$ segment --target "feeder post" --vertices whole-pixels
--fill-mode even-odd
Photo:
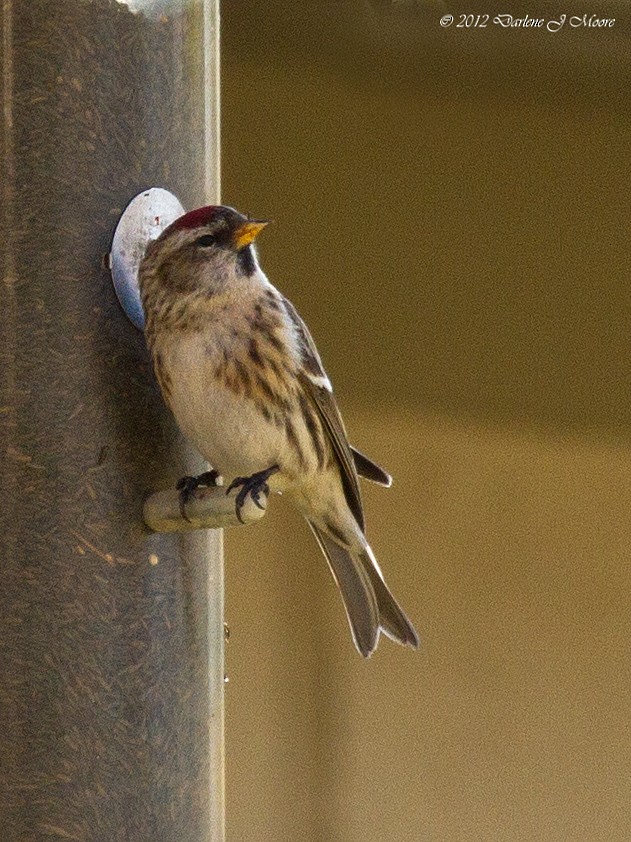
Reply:
[[[84,842],[221,842],[224,838],[223,765],[223,582],[221,529],[158,534],[143,524],[143,505],[150,494],[171,489],[182,474],[200,472],[205,466],[182,439],[158,392],[142,334],[126,318],[117,300],[106,261],[116,221],[132,197],[152,185],[174,192],[187,209],[219,201],[218,0],[55,0],[1,0],[0,7],[2,81],[0,211],[0,541],[0,839],[73,840]]]

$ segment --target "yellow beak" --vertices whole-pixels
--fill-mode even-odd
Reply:
[[[233,236],[234,245],[236,249],[240,249],[252,243],[264,228],[269,224],[269,220],[249,220],[237,228]]]

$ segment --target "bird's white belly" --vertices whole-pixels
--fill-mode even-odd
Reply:
[[[201,337],[193,336],[174,343],[164,354],[170,381],[170,403],[177,422],[182,431],[210,464],[228,480],[238,476],[248,476],[279,463],[285,443],[285,432],[265,419],[253,401],[242,395],[233,394],[215,375],[216,363],[212,348],[208,348]],[[273,484],[282,488],[281,476]]]

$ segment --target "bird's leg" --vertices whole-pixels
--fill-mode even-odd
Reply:
[[[267,469],[256,473],[248,477],[239,477],[235,478],[227,489],[225,494],[229,494],[234,489],[240,486],[242,487],[236,497],[236,511],[237,517],[242,524],[244,522],[241,517],[241,510],[246,500],[248,495],[250,495],[257,508],[264,509],[264,506],[259,502],[261,494],[269,495],[269,486],[267,482],[270,476],[276,473],[280,470],[278,465],[274,465]]]
[[[189,520],[186,514],[186,506],[196,490],[201,487],[211,488],[212,487],[218,487],[223,485],[223,479],[217,470],[212,469],[203,473],[198,476],[186,476],[181,478],[176,484],[176,490],[180,490],[180,513],[184,519]]]

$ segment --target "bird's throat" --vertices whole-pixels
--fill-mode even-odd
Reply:
[[[253,250],[250,244],[239,251],[237,259],[237,272],[243,276],[250,277],[255,273],[257,266]]]

